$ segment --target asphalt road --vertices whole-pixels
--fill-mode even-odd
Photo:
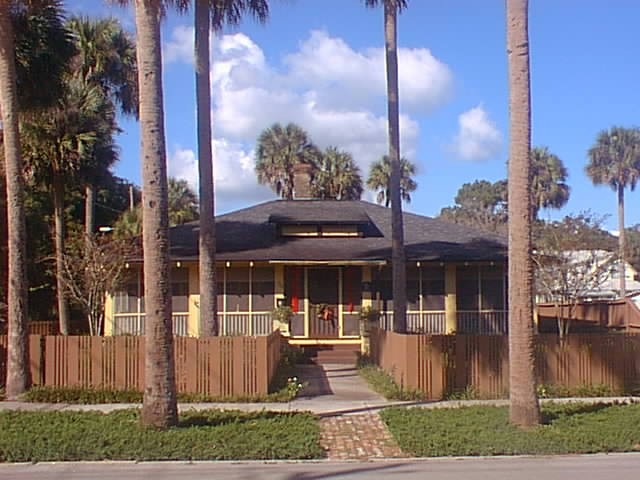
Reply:
[[[637,480],[640,476],[640,454],[578,456],[463,459],[447,459],[408,461],[386,461],[362,463],[319,462],[289,463],[262,463],[258,462],[238,463],[223,462],[183,463],[77,463],[0,465],[0,479],[23,480],[207,480],[215,479],[234,480],[311,480],[363,479],[442,480],[540,480],[565,480],[569,479],[590,480]]]

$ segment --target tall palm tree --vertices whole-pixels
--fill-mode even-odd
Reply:
[[[510,112],[510,149],[508,170],[509,230],[509,336],[510,358],[510,419],[512,423],[525,427],[539,424],[540,415],[535,386],[533,299],[533,267],[531,257],[531,187],[530,183],[531,145],[531,123],[528,18],[528,0],[507,0],[507,48],[509,72]]]
[[[619,239],[619,264],[620,296],[624,297],[626,293],[625,274],[626,256],[624,210],[624,191],[628,186],[633,192],[640,176],[640,130],[635,128],[612,127],[599,133],[595,144],[588,152],[589,161],[585,171],[595,185],[605,184],[610,186],[617,194],[618,205]]]
[[[10,12],[10,3],[0,1],[0,106],[2,122],[5,171],[6,179],[8,238],[8,272],[9,280],[7,296],[8,312],[8,344],[6,394],[8,399],[14,400],[29,388],[29,356],[27,344],[28,335],[27,320],[26,233],[24,199],[24,186],[18,115],[18,98],[16,82],[15,49],[13,27]]]
[[[284,127],[280,124],[276,123],[262,132],[258,139],[256,153],[256,161],[255,170],[260,184],[269,184],[278,195],[285,199],[293,199],[294,174],[293,167],[299,163],[311,164],[315,173],[320,154],[317,148],[310,140],[306,132],[297,125],[290,123]]]
[[[199,183],[200,212],[199,251],[200,322],[203,335],[216,335],[218,331],[217,320],[217,295],[215,257],[216,244],[215,227],[215,203],[211,122],[210,48],[210,27],[219,32],[224,24],[235,25],[239,23],[243,15],[248,12],[261,22],[267,21],[268,13],[268,4],[266,0],[195,0],[195,64],[197,113]]]
[[[145,302],[145,386],[142,413],[142,424],[159,428],[166,428],[177,423],[177,407],[175,377],[174,348],[172,330],[169,269],[168,208],[166,155],[164,120],[160,23],[165,4],[159,0],[134,0],[137,38],[137,55],[141,138],[143,235]],[[168,3],[175,4],[180,8],[186,7],[186,1],[176,0]],[[125,5],[129,0],[118,0]]]
[[[315,197],[325,199],[348,200],[359,200],[363,191],[362,179],[360,174],[360,170],[351,156],[348,152],[341,151],[335,147],[328,147],[322,154],[315,177],[313,192]]]
[[[68,27],[73,36],[77,51],[71,63],[72,75],[82,79],[88,84],[98,86],[103,92],[119,109],[123,114],[136,117],[138,112],[137,87],[137,68],[135,56],[135,43],[123,29],[117,19],[111,18],[94,20],[84,17],[72,17],[68,23]],[[100,161],[95,165],[101,168],[90,170],[86,176],[85,221],[85,232],[88,237],[94,234],[95,228],[94,214],[97,176],[109,168],[117,159],[115,148],[100,148]]]
[[[378,192],[376,199],[377,203],[384,204],[388,208],[391,203],[391,196],[390,192],[391,164],[389,156],[385,155],[380,159],[371,165],[367,183],[368,188]],[[400,198],[410,204],[411,199],[410,192],[416,191],[418,183],[411,177],[416,174],[416,166],[404,157],[400,159]]]
[[[54,206],[54,230],[56,271],[62,271],[65,236],[65,217],[64,204],[65,180],[71,176],[78,175],[83,168],[89,170],[95,166],[97,147],[109,141],[115,130],[115,114],[112,104],[103,94],[100,88],[86,83],[82,78],[69,78],[67,82],[67,90],[55,106],[29,118],[23,122],[25,156],[40,182],[50,187]],[[62,279],[57,274],[57,291],[60,332],[65,336],[69,331],[69,311]]]
[[[568,174],[567,170],[562,161],[558,156],[550,152],[548,147],[534,147],[531,152],[532,204],[532,216],[535,220],[540,210],[544,208],[552,208],[557,209],[561,208],[568,202],[570,189],[566,182]]]
[[[29,377],[27,290],[27,275],[25,246],[27,238],[25,219],[23,165],[18,118],[19,110],[26,113],[49,106],[63,90],[62,73],[73,50],[63,25],[61,2],[57,0],[33,0],[29,2],[10,1],[0,2],[0,108],[2,119],[7,218],[8,282],[7,296],[8,310],[8,330],[6,395],[10,399],[15,399],[28,388],[30,381]],[[46,73],[47,89],[42,88],[41,80]]]
[[[399,98],[397,52],[397,13],[407,7],[407,0],[364,0],[367,7],[375,7],[382,1],[384,8],[385,54],[386,66],[389,146],[389,156],[391,165],[390,188],[392,227],[392,274],[393,282],[394,330],[403,334],[406,330],[406,272],[403,223],[401,199],[401,177],[399,119]]]

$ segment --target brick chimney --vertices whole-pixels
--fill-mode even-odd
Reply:
[[[298,163],[293,166],[293,199],[308,199],[312,198],[311,181],[312,165],[304,163]]]

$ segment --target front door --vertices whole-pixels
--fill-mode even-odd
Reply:
[[[339,338],[339,268],[309,268],[308,273],[309,325],[309,338]]]

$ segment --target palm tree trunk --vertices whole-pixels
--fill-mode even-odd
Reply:
[[[626,295],[626,280],[625,276],[626,266],[626,248],[625,231],[624,208],[624,185],[618,185],[618,191],[617,189],[618,199],[619,243],[619,272],[620,278],[619,280],[620,296],[623,299]]]
[[[64,182],[60,173],[54,171],[52,182],[54,206],[54,241],[55,247],[57,299],[59,323],[59,330],[62,335],[68,335],[70,322],[68,306],[61,274],[64,269],[64,251],[65,247],[64,242],[65,231],[64,210]]]
[[[96,191],[96,187],[92,184],[88,184],[85,188],[85,235],[90,238],[95,232],[95,213]]]
[[[177,410],[169,274],[168,203],[164,117],[162,87],[160,21],[161,17],[159,0],[135,0],[135,9],[137,40],[137,60],[139,72],[140,118],[142,170],[143,254],[144,265],[145,323],[145,386],[141,419],[144,425],[159,428],[165,428],[177,423]]]
[[[2,115],[3,140],[6,181],[7,205],[8,267],[8,330],[6,395],[9,400],[13,400],[26,391],[30,384],[29,366],[26,258],[26,233],[24,203],[24,186],[18,122],[18,112],[13,29],[9,13],[9,2],[0,2],[0,108]]]
[[[406,273],[402,210],[400,188],[400,150],[399,127],[399,103],[398,80],[397,51],[397,9],[395,1],[386,0],[384,4],[385,30],[386,64],[388,111],[389,155],[391,166],[390,191],[392,224],[392,267],[393,289],[394,331],[402,333],[406,332]]]
[[[540,415],[535,386],[534,337],[531,243],[531,199],[530,170],[531,128],[528,20],[528,0],[507,0],[507,47],[509,70],[510,110],[510,146],[508,174],[509,221],[509,319],[510,373],[510,418],[512,423],[525,427],[539,424]]]
[[[214,336],[218,334],[217,315],[216,268],[215,258],[216,244],[215,230],[214,191],[212,147],[211,120],[211,104],[209,48],[210,17],[208,0],[195,0],[195,49],[197,113],[199,176],[200,221],[199,244],[199,267],[200,313],[201,331],[203,336]]]

